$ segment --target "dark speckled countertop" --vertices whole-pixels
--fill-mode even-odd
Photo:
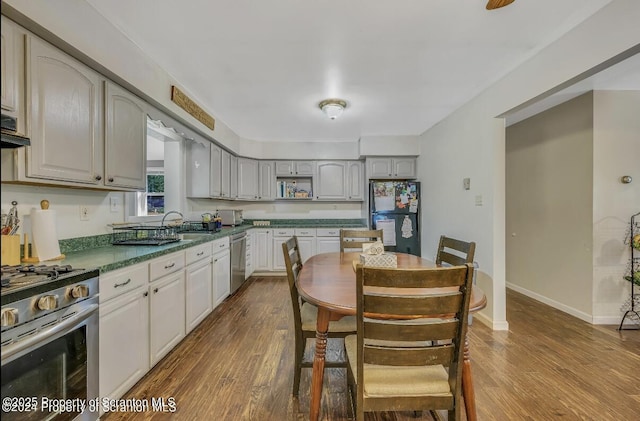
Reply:
[[[209,234],[203,233],[199,238],[184,240],[159,246],[137,246],[111,245],[111,235],[104,235],[64,240],[60,241],[61,252],[66,255],[64,260],[49,263],[62,265],[68,264],[76,268],[92,269],[97,268],[102,273],[118,269],[155,258],[170,253],[186,249],[195,245],[204,243],[252,229],[285,228],[347,228],[366,227],[366,221],[357,219],[334,219],[304,220],[299,219],[295,220],[271,220],[269,226],[261,226],[253,225],[251,220],[245,221],[250,223],[234,227],[225,227],[219,232]]]

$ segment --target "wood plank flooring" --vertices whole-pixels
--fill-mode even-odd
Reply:
[[[508,289],[507,294],[507,317],[510,327],[509,332],[493,331],[476,321],[470,328],[471,355],[479,421],[543,420],[640,420],[640,331],[617,331],[615,326],[593,326]],[[311,369],[303,369],[299,399],[291,396],[293,365],[293,325],[286,278],[250,278],[238,292],[223,303],[123,397],[128,399],[175,398],[176,412],[111,413],[102,417],[105,421],[126,420],[307,420]],[[326,369],[322,402],[321,419],[333,421],[349,419],[351,414],[344,369]],[[430,414],[390,413],[366,414],[369,421],[432,420]],[[338,340],[329,344],[329,359],[342,357],[342,344]],[[307,346],[308,357],[312,355],[313,340]]]

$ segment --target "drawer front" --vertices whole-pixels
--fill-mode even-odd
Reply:
[[[156,259],[149,263],[150,279],[152,281],[171,273],[175,272],[184,268],[185,264],[185,252],[178,252],[180,253],[175,253]]]
[[[279,229],[274,229],[273,232],[273,236],[276,237],[292,237],[294,234],[295,230],[292,228],[281,228]]]
[[[100,293],[99,294],[99,302],[102,303],[110,299],[139,287],[147,284],[149,279],[149,273],[147,264],[139,264],[114,271],[105,273],[104,275],[100,275],[99,282]]]
[[[311,237],[316,236],[316,229],[312,228],[296,228],[295,231],[295,235],[299,237]]]
[[[340,235],[340,229],[338,228],[318,228],[317,231],[317,236],[320,237],[339,237]]]
[[[219,239],[213,242],[213,251],[212,253],[214,254],[222,250],[230,248],[229,247],[229,239],[230,238],[226,237],[225,238]]]
[[[212,254],[212,247],[211,243],[202,244],[197,246],[192,247],[186,250],[186,265],[188,265],[203,259],[209,258]]]

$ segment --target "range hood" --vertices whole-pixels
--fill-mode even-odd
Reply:
[[[30,145],[30,139],[21,135],[17,134],[16,129],[16,119],[10,116],[2,114],[1,117],[1,132],[0,130],[1,138],[1,148],[13,148]]]

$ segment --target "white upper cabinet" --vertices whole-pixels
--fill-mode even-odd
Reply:
[[[313,176],[315,168],[315,161],[275,161],[275,176]]]
[[[210,171],[210,186],[209,197],[221,197],[222,193],[222,160],[223,152],[222,148],[215,144],[211,144],[210,157],[211,162]]]
[[[412,179],[416,177],[416,159],[413,157],[377,157],[373,158],[367,158],[367,177],[370,179]]]
[[[24,54],[24,36],[19,26],[3,16],[1,17],[0,56],[1,98],[1,103],[2,113],[17,118],[17,129],[18,133],[25,134],[26,127],[23,102],[24,100],[23,80],[24,60],[21,60]]]
[[[32,184],[42,184],[108,190],[132,191],[146,189],[146,104],[139,98],[117,85],[107,80],[98,73],[50,44],[2,18],[3,113],[18,116],[18,131],[28,135],[32,141],[30,147],[14,149],[9,160],[3,155],[2,181]],[[10,85],[11,70],[5,76],[5,69],[12,69],[11,60],[5,60],[5,56],[13,55],[12,51],[17,51],[25,70],[18,75],[18,87],[13,107],[17,107],[15,113],[4,109],[5,91],[11,105]],[[12,43],[15,50],[10,49],[11,36],[23,41]],[[24,91],[24,107],[20,104]],[[20,118],[22,108],[26,118]]]
[[[317,161],[317,178],[315,184],[315,198],[319,200],[346,200],[347,196],[346,181],[346,171],[347,165],[346,161]]]
[[[211,157],[211,142],[195,140],[193,141],[187,141],[186,146],[186,195],[190,198],[208,198],[210,193],[210,179]]]
[[[30,103],[31,147],[27,154],[27,177],[66,181],[88,185],[102,185],[104,174],[104,143],[102,125],[102,79],[99,74],[47,43],[30,35],[27,39],[27,90]]]
[[[107,81],[105,85],[105,156],[106,178],[104,182],[106,186],[129,189],[146,190],[146,157],[147,116],[144,104],[141,100],[119,86]]]
[[[364,174],[363,163],[360,161],[348,161],[346,170],[347,174],[346,183],[347,199],[353,201],[359,201],[364,200]]]
[[[258,178],[259,180],[258,171],[258,161],[256,160],[245,158],[238,158],[238,199],[254,200],[258,198]]]
[[[272,161],[259,161],[258,168],[259,166],[259,187],[258,200],[275,200],[276,196],[276,192],[275,163]]]
[[[221,194],[220,197],[225,199],[234,198],[235,200],[235,194],[233,197],[231,194],[231,181],[232,177],[231,170],[231,154],[225,150],[222,150],[221,159],[221,175],[220,182],[221,186],[220,190]]]
[[[238,158],[234,155],[230,155],[230,172],[229,170],[230,178],[230,184],[229,197],[235,200],[238,196]]]

